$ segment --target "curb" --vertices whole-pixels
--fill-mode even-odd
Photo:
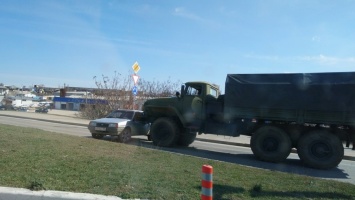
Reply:
[[[17,118],[27,119],[36,120],[49,122],[58,123],[63,123],[72,125],[83,126],[85,127],[88,126],[81,123],[70,122],[66,122],[54,120],[46,119],[42,119],[27,117],[20,116],[16,116],[4,114],[0,114],[0,116],[12,117]],[[58,116],[62,116],[60,115],[55,115]]]
[[[28,200],[39,200],[37,199],[44,200],[122,200],[121,198],[114,196],[109,196],[93,194],[85,193],[77,193],[69,192],[57,191],[49,190],[33,191],[28,189],[20,188],[4,187],[0,187],[0,193],[1,195],[0,200],[21,200],[19,199]]]

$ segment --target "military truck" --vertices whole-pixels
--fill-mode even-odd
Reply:
[[[155,145],[169,147],[176,145],[187,146],[193,142],[197,134],[216,134],[236,137],[242,134],[251,136],[250,146],[253,153],[260,160],[271,162],[282,162],[288,157],[292,149],[296,149],[300,159],[306,166],[321,169],[328,169],[336,167],[344,157],[343,138],[354,135],[355,115],[355,72],[338,72],[334,73],[302,73],[268,74],[228,74],[225,83],[225,94],[221,95],[217,86],[206,82],[188,82],[181,86],[181,91],[176,93],[176,97],[151,99],[146,101],[143,107],[146,119],[151,123],[150,137]]]

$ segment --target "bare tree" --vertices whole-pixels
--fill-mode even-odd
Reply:
[[[179,87],[182,83],[179,81],[174,81],[176,82],[171,81],[170,76],[169,79],[161,82],[156,80],[152,81],[149,81],[143,80],[139,82],[140,90],[142,91],[141,98],[146,99],[154,98],[159,97],[169,97],[174,95],[177,90],[178,92]]]
[[[89,104],[86,104],[85,108],[80,110],[80,115],[85,118],[92,119],[103,117],[113,110],[121,108],[122,109],[140,109],[145,100],[152,98],[161,97],[166,97],[173,96],[179,87],[180,83],[178,80],[174,82],[169,79],[165,81],[149,81],[142,79],[137,83],[138,92],[135,96],[132,91],[134,84],[131,76],[123,76],[119,73],[115,71],[111,77],[102,74],[100,78],[96,76],[92,77],[97,87],[97,88],[93,93],[92,99],[93,103]]]

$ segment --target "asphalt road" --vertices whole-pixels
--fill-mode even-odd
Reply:
[[[263,162],[255,159],[250,148],[232,145],[220,144],[200,141],[196,141],[188,147],[164,148],[153,146],[151,142],[147,140],[145,136],[135,136],[133,140],[130,144],[150,148],[162,150],[170,152],[217,160],[253,167],[269,170],[278,171],[297,174],[304,175],[326,179],[330,179],[355,184],[355,161],[343,160],[337,168],[330,170],[319,170],[308,168],[303,166],[298,157],[297,154],[291,154],[285,162],[276,164],[274,163]],[[87,137],[91,138],[91,134],[86,127],[61,123],[56,123],[30,119],[24,119],[13,117],[0,116],[0,124],[5,124],[26,127],[37,128],[52,132],[61,133],[83,137]],[[109,142],[110,140],[110,136],[103,139]]]
[[[35,128],[41,129],[47,131],[66,134],[71,135],[79,136],[83,137],[88,136],[86,137],[91,137],[91,135],[87,128],[83,126],[73,125],[60,123],[56,123],[37,120],[31,119],[26,119],[14,117],[10,117],[0,116],[0,123],[5,124],[24,127]]]

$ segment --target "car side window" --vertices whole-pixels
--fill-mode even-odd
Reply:
[[[133,117],[133,114],[135,113],[131,112],[127,112],[122,116],[121,117],[121,118],[130,119],[134,118]]]
[[[134,118],[135,121],[141,121],[143,117],[143,113],[137,112],[136,111]]]

